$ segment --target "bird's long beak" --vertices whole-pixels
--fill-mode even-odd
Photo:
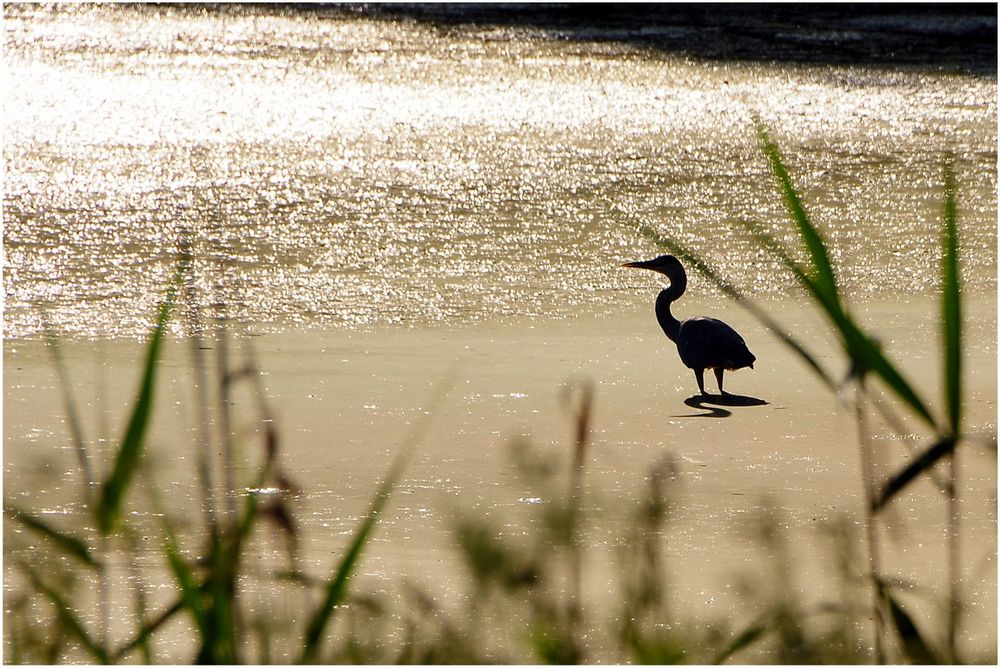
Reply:
[[[653,261],[636,261],[622,264],[621,267],[626,268],[635,268],[652,269],[651,265]]]

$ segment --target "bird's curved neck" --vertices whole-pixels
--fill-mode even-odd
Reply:
[[[660,292],[657,298],[655,308],[657,320],[667,337],[676,342],[681,322],[671,313],[671,304],[679,298],[686,291],[686,278],[684,274],[672,277],[670,286]]]

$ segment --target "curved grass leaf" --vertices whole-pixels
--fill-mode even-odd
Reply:
[[[207,575],[202,579],[182,556],[178,540],[155,484],[148,480],[145,489],[162,523],[164,535],[164,548],[168,563],[181,595],[180,608],[190,613],[200,640],[196,663],[236,664],[235,646],[232,618],[232,604],[235,594],[236,557],[227,549],[230,543],[221,539],[217,532],[211,532],[207,561],[209,566]]]
[[[922,403],[902,377],[898,375],[894,367],[881,353],[876,343],[859,330],[846,313],[835,317],[827,312],[830,318],[839,327],[844,345],[851,357],[855,372],[875,370],[884,379],[888,377],[895,387],[897,395],[909,397],[908,403],[916,403],[918,413]],[[817,300],[821,302],[822,296],[818,287],[802,266],[795,261],[783,244],[752,221],[741,219],[739,221],[751,235],[758,244],[780,260],[785,266]],[[881,413],[891,420],[889,413],[880,406]],[[928,412],[924,417],[933,423]]]
[[[805,285],[812,281],[803,267],[793,259],[791,254],[781,242],[755,222],[747,219],[737,219],[751,235],[758,244],[776,257]]]
[[[942,264],[942,285],[943,289],[942,310],[942,320],[944,351],[945,405],[946,403],[950,432],[955,438],[959,437],[961,418],[961,368],[962,364],[961,349],[961,303],[958,258],[956,188],[953,166],[950,157],[944,165],[945,197],[943,210],[944,226],[942,244],[943,255]]]
[[[148,344],[143,374],[135,404],[120,445],[111,474],[102,487],[96,511],[98,527],[103,535],[111,534],[115,526],[125,494],[138,466],[152,409],[154,385],[160,349],[169,315],[176,295],[176,286],[171,286],[164,301],[160,305],[155,325]]]
[[[928,471],[943,457],[953,452],[956,443],[954,437],[948,436],[938,441],[892,477],[884,484],[880,492],[872,501],[872,511],[878,512],[897,494],[907,487],[914,479],[922,473]]]
[[[840,301],[833,267],[828,255],[824,241],[815,226],[811,223],[799,196],[784,165],[779,149],[771,139],[764,126],[758,118],[754,118],[755,124],[762,149],[770,164],[771,169],[781,188],[786,207],[796,226],[812,261],[813,275],[817,289],[824,302],[832,305],[839,305]]]
[[[144,625],[145,621],[148,617],[148,610],[146,588],[138,581],[132,588],[134,603],[134,612],[135,618],[140,626]],[[149,665],[156,663],[154,656],[153,649],[148,639],[144,639],[138,644],[139,656],[142,663]]]
[[[110,658],[104,648],[92,638],[73,610],[58,592],[43,582],[36,572],[26,566],[24,569],[33,583],[34,587],[46,597],[55,607],[60,618],[72,634],[78,639],[82,646],[98,663],[105,664],[110,663]]]
[[[906,654],[912,663],[923,665],[939,663],[935,655],[925,641],[911,618],[888,591],[884,591],[890,609],[892,622]]]
[[[937,424],[926,405],[908,382],[898,370],[888,359],[874,340],[860,330],[856,322],[845,313],[842,311],[830,313],[839,331],[849,356],[855,367],[873,372],[881,378],[886,384],[917,416],[921,418],[931,427],[937,430]]]
[[[766,621],[761,621],[750,625],[741,633],[714,658],[713,664],[718,665],[723,663],[736,653],[751,645],[762,637],[769,629],[769,623]]]
[[[935,426],[934,420],[923,402],[905,379],[885,356],[874,341],[863,332],[838,303],[824,303],[824,294],[815,280],[797,263],[793,260],[787,250],[775,239],[750,221],[740,220],[757,242],[778,258],[799,280],[806,289],[820,304],[839,332],[842,341],[855,369],[861,369],[874,372],[882,378],[909,407],[931,425]]]
[[[182,599],[180,599],[166,609],[155,619],[143,624],[136,637],[122,646],[113,653],[111,657],[114,663],[121,662],[128,654],[148,642],[149,638],[167,622],[171,620],[174,616],[186,608]]]
[[[803,282],[837,329],[854,368],[875,373],[915,414],[937,431],[937,424],[924,402],[894,365],[890,363],[874,341],[864,333],[845,310],[839,295],[832,265],[823,240],[817,229],[810,222],[781,157],[780,152],[759,120],[755,118],[755,123],[763,151],[780,186],[789,212],[812,262],[812,272],[806,272],[790,261],[785,262]]]
[[[42,520],[24,511],[14,508],[8,507],[3,510],[8,516],[18,521],[31,530],[51,540],[65,552],[90,567],[98,567],[99,563],[91,553],[89,546],[82,540],[57,530]]]
[[[182,604],[191,614],[200,635],[205,636],[207,627],[205,607],[200,586],[194,573],[180,554],[179,549],[172,535],[167,539],[165,549],[169,565],[180,589]]]
[[[432,397],[431,405],[423,413],[423,419],[417,421],[411,428],[389,470],[376,492],[368,513],[360,525],[347,551],[343,556],[332,578],[328,581],[324,598],[309,620],[303,640],[303,650],[298,663],[311,663],[317,660],[323,636],[338,606],[346,600],[348,581],[358,562],[362,551],[380,515],[404,469],[411,450],[424,435],[434,413],[434,408],[444,400],[456,378],[451,374],[438,384]]]
[[[48,318],[47,313],[43,309],[42,318],[44,336],[58,376],[67,422],[83,477],[85,502],[90,506],[93,501],[93,477],[76,403],[70,389],[72,387],[66,367],[58,337]]]
[[[326,629],[333,617],[337,607],[346,600],[349,580],[357,565],[361,554],[382,511],[394,487],[401,475],[404,467],[407,450],[403,449],[396,458],[378,489],[367,514],[357,529],[354,537],[348,549],[341,559],[332,577],[327,584],[323,600],[314,612],[308,623],[303,641],[303,648],[299,663],[313,663],[317,660],[321,643]]]

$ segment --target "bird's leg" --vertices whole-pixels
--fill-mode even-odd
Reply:
[[[696,368],[694,371],[700,392],[704,396],[708,396],[704,388],[704,369]]]
[[[723,390],[723,376],[725,368],[720,367],[714,368],[714,370],[717,381],[718,387],[719,387],[720,395],[724,395],[729,394]]]

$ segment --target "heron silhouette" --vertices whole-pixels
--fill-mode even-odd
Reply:
[[[655,311],[658,322],[668,338],[676,344],[681,361],[694,372],[701,395],[707,396],[704,386],[704,369],[713,369],[721,395],[730,396],[723,388],[723,376],[726,369],[731,371],[747,367],[753,368],[756,357],[751,353],[742,337],[729,325],[717,319],[706,317],[695,317],[680,321],[671,314],[671,305],[684,294],[687,284],[686,272],[678,259],[671,255],[663,255],[651,260],[626,263],[623,267],[647,269],[666,275],[670,280],[670,285],[658,294],[655,304]]]

